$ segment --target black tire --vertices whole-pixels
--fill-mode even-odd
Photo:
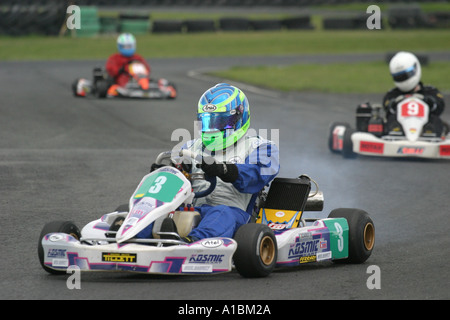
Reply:
[[[72,87],[72,92],[75,97],[80,97],[77,92],[77,86],[80,79],[76,79],[72,84],[71,89]]]
[[[240,227],[236,233],[234,238],[237,242],[238,246],[233,258],[235,266],[239,274],[244,277],[249,278],[266,277],[273,271],[276,265],[278,249],[276,238],[273,232],[268,226],[254,223],[250,223]]]
[[[105,80],[101,79],[103,80],[97,80],[95,84],[95,93],[98,98],[105,98],[107,95],[108,90],[110,85],[109,82],[110,81]]]
[[[334,129],[338,126],[343,126],[347,129],[351,127],[350,126],[348,123],[342,122],[334,122],[330,125],[329,129],[328,146],[328,147],[331,152],[336,153],[340,153],[343,151],[333,149],[333,133]]]
[[[345,259],[333,260],[337,263],[363,263],[369,258],[372,253],[375,243],[375,229],[374,224],[368,213],[363,210],[350,208],[341,208],[332,210],[328,217],[331,218],[345,218],[349,226],[348,244],[349,248],[349,256]]]
[[[343,147],[342,154],[344,158],[353,159],[351,158],[356,158],[357,154],[353,151],[353,143],[351,139],[352,134],[356,132],[355,129],[349,128],[347,128],[344,134],[343,141]]]
[[[71,235],[79,240],[81,237],[81,233],[79,229],[73,222],[69,221],[55,221],[46,224],[43,228],[39,237],[38,248],[38,255],[40,263],[44,270],[52,274],[66,274],[66,271],[61,271],[55,270],[45,266],[44,261],[44,250],[42,245],[42,241],[43,237],[49,233],[58,232],[65,233]]]

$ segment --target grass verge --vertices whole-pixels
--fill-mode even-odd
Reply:
[[[242,67],[238,66],[223,71],[211,72],[212,75],[231,80],[248,83],[262,87],[268,88],[272,88],[286,92],[291,91],[307,91],[337,93],[382,93],[393,87],[393,83],[389,73],[387,64],[384,62],[364,62],[362,63],[351,63],[347,64],[341,63],[321,65],[322,64],[302,64],[284,67],[274,66]],[[422,79],[425,84],[432,84],[444,92],[450,92],[450,85],[448,79],[448,70],[450,70],[450,62],[435,62],[422,67]]]
[[[212,57],[235,56],[270,55],[281,55],[334,53],[383,52],[400,50],[419,51],[450,51],[450,32],[446,30],[386,30],[378,31],[374,30],[350,31],[288,31],[284,30],[271,32],[225,32],[182,34],[148,34],[138,36],[138,52],[147,58],[164,57]],[[102,36],[95,38],[45,37],[29,36],[16,38],[8,37],[0,37],[0,60],[58,60],[89,59],[105,59],[112,53],[116,51],[115,36]]]

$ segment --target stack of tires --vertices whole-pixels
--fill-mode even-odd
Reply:
[[[52,4],[31,4],[23,5],[17,4],[5,5],[0,7],[0,34],[14,36],[22,36],[31,34],[52,35],[57,35],[65,20],[66,14],[66,7],[64,2],[59,2]]]

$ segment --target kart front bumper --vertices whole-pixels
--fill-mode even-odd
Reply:
[[[44,263],[46,267],[60,271],[66,270],[70,267],[77,268],[82,271],[118,271],[157,274],[210,274],[232,271],[232,258],[237,246],[236,242],[229,238],[215,238],[205,239],[191,244],[166,246],[159,246],[137,243],[121,243],[97,244],[93,245],[82,243],[70,235],[63,233],[49,233],[41,240],[44,251]]]

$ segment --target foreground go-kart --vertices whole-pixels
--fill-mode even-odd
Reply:
[[[437,130],[429,120],[430,109],[427,103],[422,100],[420,95],[412,95],[404,99],[397,104],[396,119],[387,120],[383,115],[381,106],[377,105],[372,107],[368,104],[363,104],[358,107],[356,117],[356,131],[348,123],[336,122],[331,125],[329,133],[328,146],[332,152],[342,153],[345,158],[352,158],[358,154],[376,156],[399,157],[416,157],[436,159],[450,159],[450,138],[448,134],[448,125],[443,123],[442,130]]]
[[[92,96],[100,98],[111,98],[115,97],[122,98],[164,99],[174,99],[177,95],[177,91],[175,85],[166,79],[162,78],[156,80],[150,79],[148,71],[142,63],[133,60],[128,66],[129,82],[124,86],[115,85],[106,72],[100,68],[94,68],[93,73],[93,80],[83,79],[85,78],[76,79],[72,85],[72,91],[75,97],[80,97]]]
[[[338,262],[363,263],[371,254],[374,246],[375,236],[374,224],[366,212],[358,209],[334,209],[326,219],[302,219],[303,211],[321,211],[323,207],[323,195],[320,191],[311,192],[311,179],[305,175],[295,179],[275,178],[268,192],[259,198],[257,214],[252,222],[239,228],[234,238],[217,237],[204,239],[188,244],[181,240],[200,222],[200,216],[191,205],[194,198],[206,196],[215,188],[215,178],[189,176],[179,162],[156,170],[144,177],[126,205],[89,223],[80,231],[75,224],[69,221],[59,221],[46,224],[41,232],[38,245],[39,260],[45,271],[54,274],[65,274],[69,267],[76,267],[83,271],[120,271],[156,274],[211,274],[231,271],[234,266],[243,277],[261,277],[269,275],[275,267],[296,266],[307,263],[331,260]],[[192,192],[190,179],[203,178],[211,182],[209,188],[199,193]],[[179,235],[160,231],[162,220],[169,217],[174,219]],[[138,239],[135,235],[154,222],[152,239]],[[180,152],[180,158],[199,159],[195,154],[185,150]],[[170,158],[170,152],[159,154],[156,163],[160,164],[164,158]],[[178,238],[167,239],[167,235]]]

